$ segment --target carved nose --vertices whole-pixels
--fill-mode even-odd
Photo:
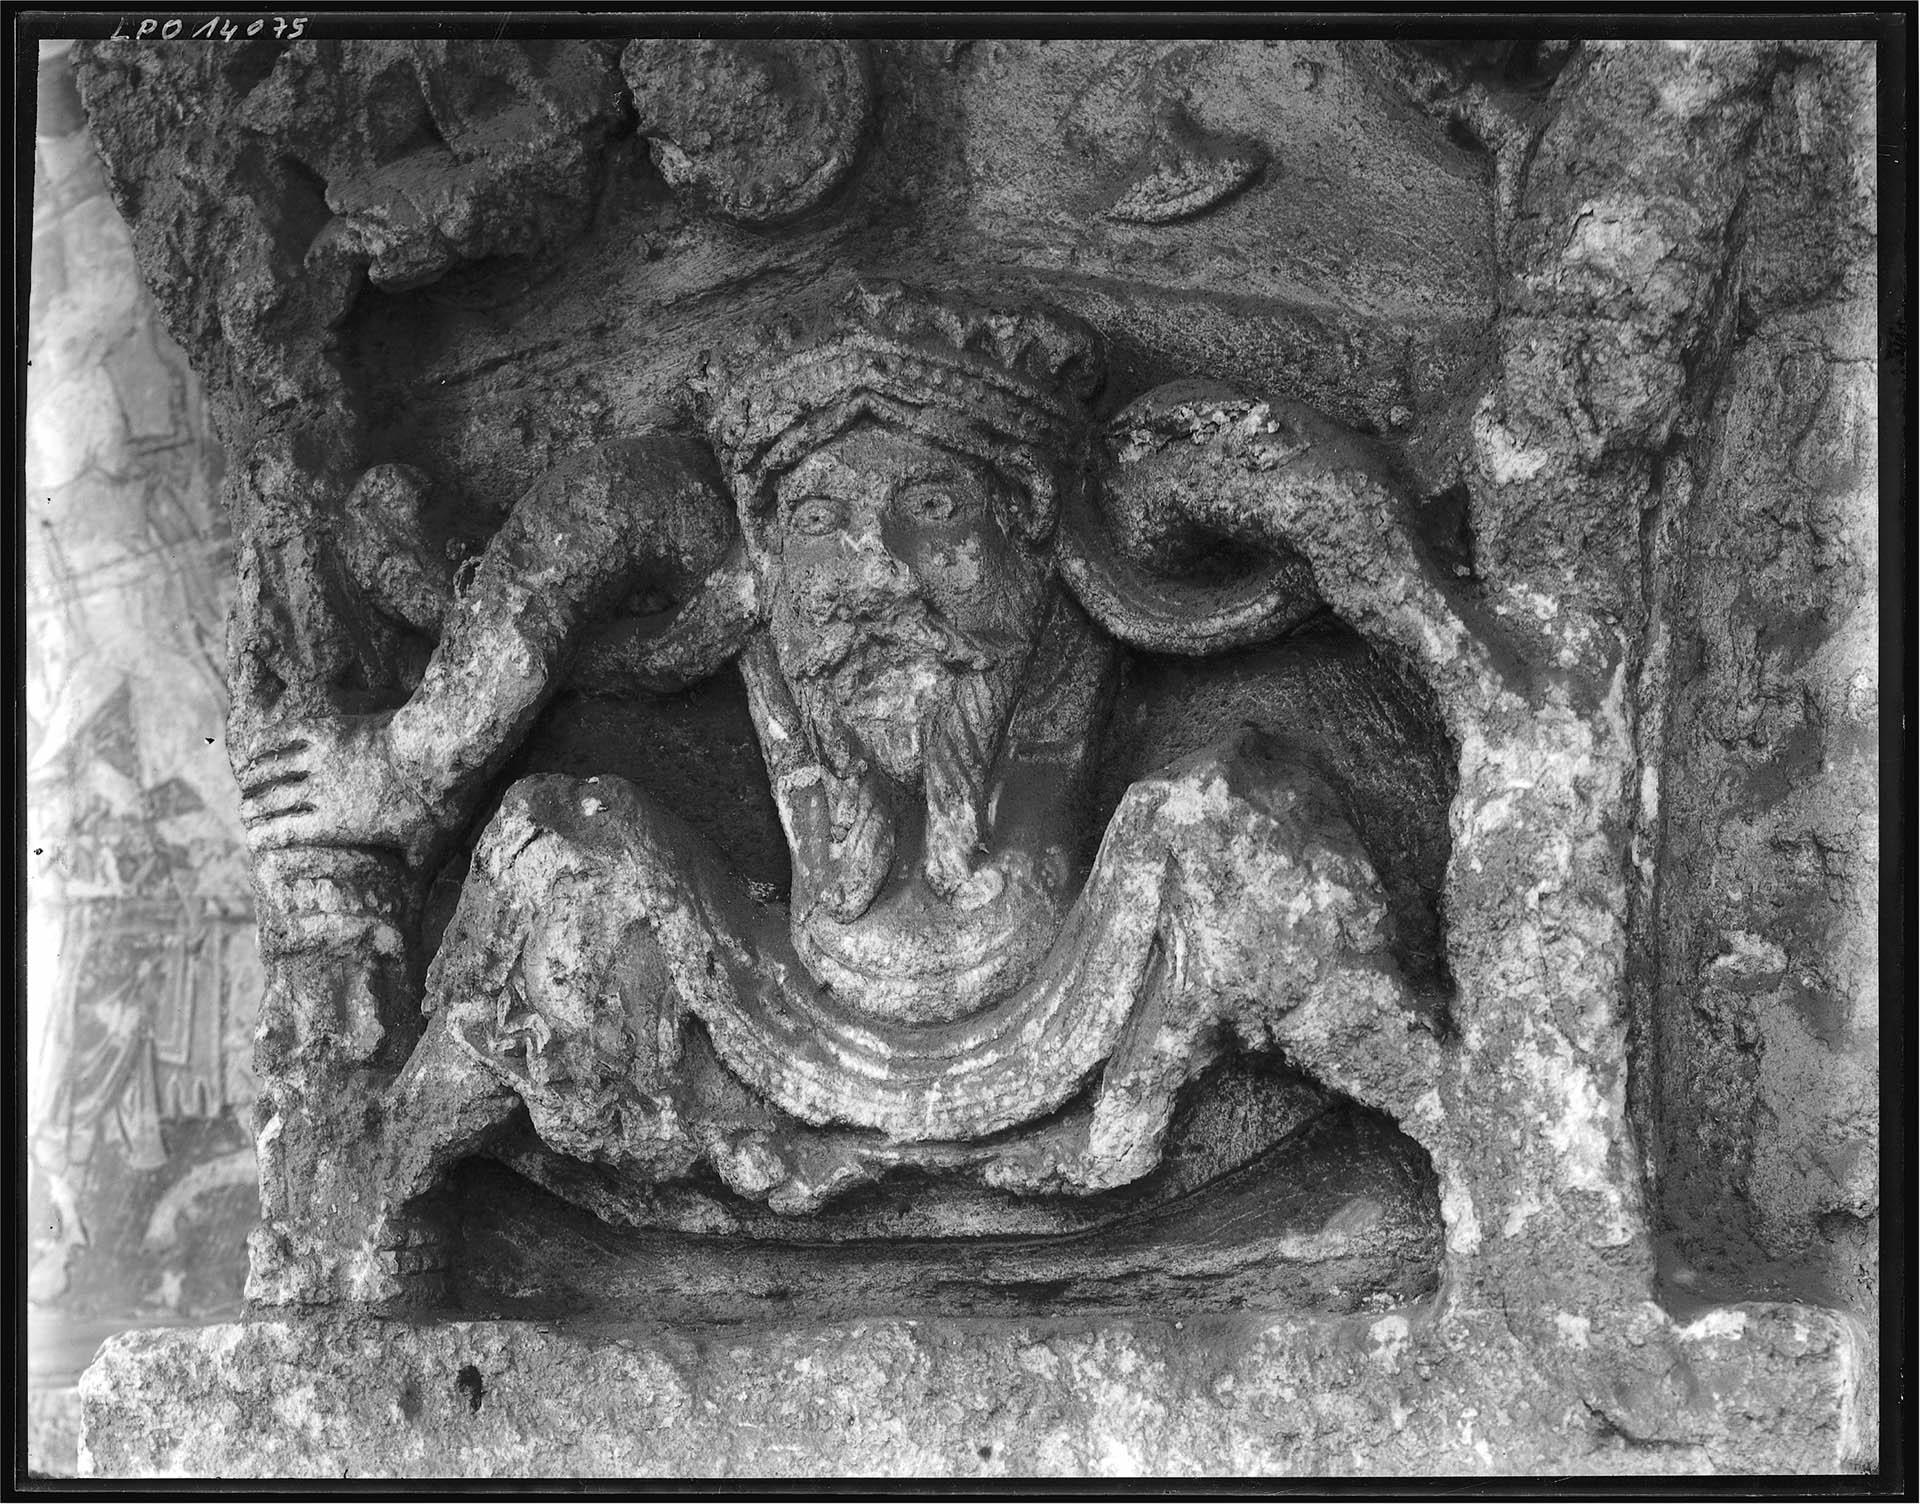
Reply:
[[[908,566],[885,546],[876,535],[869,533],[857,538],[850,550],[850,585],[860,596],[887,598],[904,596],[912,592],[913,576]]]

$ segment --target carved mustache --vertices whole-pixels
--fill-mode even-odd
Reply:
[[[931,657],[952,669],[982,671],[997,666],[1016,654],[1024,644],[1017,634],[998,631],[966,631],[945,620],[923,600],[897,605],[885,613],[838,617],[817,627],[793,656],[787,670],[797,678],[828,677],[854,661],[891,649],[905,656]]]

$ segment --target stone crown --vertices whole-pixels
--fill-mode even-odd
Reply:
[[[1087,427],[1086,406],[1102,385],[1104,366],[1100,338],[1081,320],[1038,304],[998,307],[965,304],[892,284],[858,287],[845,298],[761,328],[732,351],[709,357],[694,386],[708,401],[708,435],[746,510],[764,504],[771,481],[805,454],[863,416],[879,417],[1017,472],[1025,485],[1040,482],[1042,509],[1050,522],[1052,487],[1038,473],[1077,456]]]

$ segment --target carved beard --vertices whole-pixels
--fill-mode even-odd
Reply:
[[[902,794],[923,793],[926,813],[925,874],[935,890],[950,898],[971,875],[986,838],[985,808],[988,784],[1037,633],[1006,637],[967,633],[944,621],[922,601],[913,601],[881,622],[832,624],[796,655],[801,661],[788,667],[794,702],[809,742],[848,796],[835,801],[834,838],[853,862],[891,861],[893,840],[860,836],[879,820],[890,821],[875,774],[883,773]],[[883,871],[847,875],[850,889],[873,889],[885,877]]]

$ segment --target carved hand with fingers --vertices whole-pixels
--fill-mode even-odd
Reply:
[[[650,688],[683,685],[714,671],[740,648],[755,607],[750,575],[733,553],[733,515],[703,446],[666,435],[600,445],[556,468],[530,490],[486,548],[463,592],[440,602],[386,602],[376,582],[373,596],[413,625],[438,623],[441,639],[417,690],[404,707],[374,715],[300,719],[261,725],[236,746],[243,818],[256,853],[300,845],[394,849],[420,871],[467,820],[488,779],[513,750],[576,658]],[[616,622],[588,642],[588,630],[613,616],[621,599],[644,587],[684,601],[662,630],[644,631]]]
[[[445,832],[447,809],[404,763],[396,751],[391,733],[394,716],[390,714],[282,723],[263,731],[238,761],[242,818],[255,853],[294,846],[350,846],[397,849],[413,867],[423,862]]]

